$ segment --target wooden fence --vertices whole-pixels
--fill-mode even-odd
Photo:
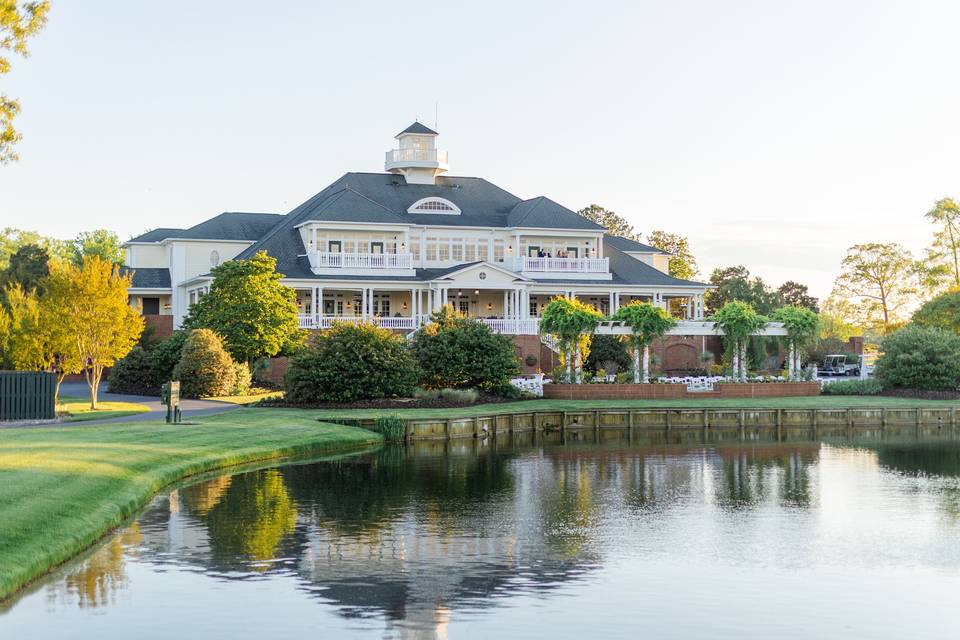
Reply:
[[[0,421],[39,420],[55,418],[55,391],[56,377],[54,373],[44,372],[0,372]]]

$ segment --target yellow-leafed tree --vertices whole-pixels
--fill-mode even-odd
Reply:
[[[126,356],[136,343],[144,329],[144,322],[138,311],[130,306],[127,291],[131,283],[131,275],[121,275],[117,267],[96,257],[85,257],[81,268],[65,262],[52,265],[47,287],[47,296],[50,306],[50,312],[61,324],[66,334],[67,358],[76,358],[82,365],[90,391],[91,409],[97,409],[97,391],[105,368],[113,365],[115,361]]]

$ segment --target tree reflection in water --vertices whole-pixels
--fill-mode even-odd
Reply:
[[[383,616],[389,625],[436,629],[459,607],[489,608],[518,593],[545,595],[568,585],[588,580],[625,536],[644,554],[657,551],[643,545],[643,537],[694,545],[708,537],[720,548],[750,547],[751,538],[737,534],[756,510],[810,509],[818,499],[811,477],[820,461],[821,443],[716,443],[691,447],[662,444],[640,446],[619,440],[598,444],[578,442],[564,445],[480,447],[463,453],[435,454],[436,447],[386,448],[372,454],[225,476],[187,487],[158,502],[132,526],[67,574],[57,588],[83,607],[103,606],[125,585],[124,563],[140,556],[160,567],[175,559],[224,580],[274,576],[295,579],[300,588],[348,617]],[[896,473],[921,476],[932,473],[960,479],[960,443],[866,442],[856,446],[874,450],[880,465]],[[960,519],[960,491],[956,482],[943,495],[943,512]],[[723,514],[729,527],[697,528],[690,523],[703,519],[704,506]]]

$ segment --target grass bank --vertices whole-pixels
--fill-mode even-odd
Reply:
[[[772,408],[795,409],[930,407],[960,406],[960,401],[934,401],[878,396],[813,396],[811,397],[737,399],[706,398],[702,399],[652,400],[535,400],[475,405],[453,408],[407,409],[333,409],[317,410],[312,412],[318,419],[362,419],[393,415],[398,415],[403,418],[457,418],[536,411],[570,411],[590,409],[636,408],[735,409],[761,409]]]
[[[142,413],[149,412],[150,408],[144,404],[125,402],[99,401],[97,410],[90,410],[90,399],[75,397],[62,397],[60,402],[57,406],[57,411],[62,417],[64,422],[75,422],[125,417]]]
[[[380,436],[366,430],[317,422],[315,412],[292,410],[245,409],[199,419],[197,425],[169,425],[155,421],[74,428],[67,427],[0,430],[0,599],[8,596],[30,581],[74,556],[130,517],[160,489],[184,477],[232,465],[349,450],[380,443]]]

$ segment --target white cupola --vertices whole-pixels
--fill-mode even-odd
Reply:
[[[448,170],[447,152],[435,148],[437,132],[416,121],[394,137],[399,141],[398,148],[386,152],[385,170],[392,173],[402,174],[409,184],[434,184],[436,177]]]

